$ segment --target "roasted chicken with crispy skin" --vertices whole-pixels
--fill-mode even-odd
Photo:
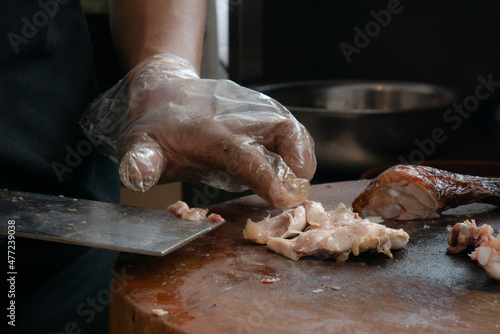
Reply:
[[[353,202],[353,210],[363,217],[372,216],[380,216],[387,219],[402,220],[427,219],[439,218],[441,212],[447,209],[475,202],[486,202],[500,206],[500,179],[457,174],[427,166],[411,165],[397,165],[386,170],[373,180],[367,187]]]

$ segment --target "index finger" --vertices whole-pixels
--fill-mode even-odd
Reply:
[[[228,166],[235,167],[228,173],[268,202],[274,206],[286,208],[298,206],[308,197],[310,186],[309,181],[305,179],[296,177],[291,169],[278,154],[269,151],[264,147],[253,140],[245,136],[233,135],[215,143],[210,150],[212,152],[206,161],[214,168],[220,170],[227,171]]]

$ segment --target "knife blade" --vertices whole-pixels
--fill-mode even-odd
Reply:
[[[8,224],[15,226],[15,236],[114,250],[147,255],[162,256],[184,245],[219,226],[223,222],[214,222],[201,220],[189,221],[181,219],[171,212],[81,199],[3,189],[0,193],[0,234],[8,234]]]

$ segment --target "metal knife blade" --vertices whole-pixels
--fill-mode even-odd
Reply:
[[[222,224],[222,223],[199,220],[195,221],[182,220],[170,212],[81,199],[26,192],[5,190],[0,190],[0,234],[8,234],[8,221],[15,221],[15,236],[59,242],[156,256],[162,256],[182,246]]]

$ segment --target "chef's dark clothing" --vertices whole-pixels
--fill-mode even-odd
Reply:
[[[84,16],[78,0],[11,0],[2,2],[0,14],[0,117],[0,188],[52,194],[110,202],[119,202],[119,180],[116,164],[100,154],[82,132],[79,122],[85,107],[99,92],[93,72],[92,50]],[[109,283],[116,252],[16,237],[15,262],[16,279],[15,284],[15,326],[8,326],[9,333],[105,333],[107,329],[107,308],[109,301]],[[3,253],[7,255],[6,238],[1,238]]]

